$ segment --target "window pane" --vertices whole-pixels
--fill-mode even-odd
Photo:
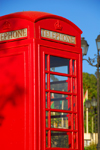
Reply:
[[[51,127],[54,128],[58,128],[71,129],[71,123],[72,125],[71,121],[72,117],[71,119],[71,114],[67,113],[62,113],[64,112],[60,113],[62,112],[51,112]]]
[[[48,147],[48,131],[46,131],[46,147]]]
[[[48,108],[48,93],[47,91],[45,96],[47,97],[45,97],[46,101],[46,108]]]
[[[46,111],[46,127],[48,127],[48,111]]]
[[[71,131],[70,133],[66,132],[65,132],[51,131],[51,147],[55,147],[64,148],[71,148],[72,146],[71,147],[72,143],[71,140],[72,136],[71,138]]]
[[[76,100],[76,96],[73,96],[73,111],[76,112],[76,107],[77,105]]]
[[[50,56],[50,70],[54,72],[57,72],[69,74],[69,66],[70,60],[65,58],[58,57],[52,56]]]
[[[76,78],[73,78],[73,93],[76,93]]]
[[[59,91],[63,91],[70,92],[71,90],[70,78],[68,77],[61,76],[55,75],[50,75],[50,89],[53,89]]]
[[[76,115],[74,113],[73,117],[74,129],[75,131],[76,129]]]
[[[49,81],[49,74],[45,74],[45,88],[48,89],[49,85],[48,86],[49,82],[48,79]]]
[[[66,95],[62,94],[51,93],[51,109],[55,109],[68,110],[72,110],[71,107],[71,96],[70,95]]]
[[[77,149],[78,148],[77,143],[78,136],[77,132],[73,134],[74,136],[74,149]]]
[[[75,74],[75,60],[72,60],[72,72],[74,76]]]

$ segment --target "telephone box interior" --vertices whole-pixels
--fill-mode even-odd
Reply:
[[[81,35],[82,31],[73,23],[65,18],[47,13],[30,11],[28,12],[20,12],[6,15],[0,17],[0,150],[45,150],[53,150],[57,149],[60,150],[64,149],[69,150],[83,150],[84,141],[83,140],[83,113],[82,90],[82,58],[81,39]]]

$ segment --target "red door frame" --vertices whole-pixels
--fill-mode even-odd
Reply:
[[[32,147],[32,141],[33,140],[29,141],[29,137],[32,138],[33,136],[33,128],[31,128],[32,124],[34,127],[35,122],[34,121],[34,113],[35,109],[33,108],[37,108],[33,105],[33,98],[35,94],[33,92],[33,80],[34,76],[32,67],[34,59],[32,58],[33,56],[32,51],[33,53],[33,40],[23,40],[18,42],[18,41],[0,44],[0,58],[5,58],[10,56],[14,56],[23,55],[24,63],[23,62],[24,70],[24,77],[23,77],[25,89],[24,98],[24,102],[22,110],[21,110],[24,116],[23,117],[23,122],[19,121],[19,123],[18,121],[14,127],[13,125],[13,130],[14,128],[16,129],[18,125],[19,124],[23,123],[24,124],[23,129],[24,135],[24,139],[22,140],[25,142],[20,144],[20,148],[26,150],[26,149],[28,150],[30,144]],[[10,143],[8,143],[9,144],[8,147],[9,148],[13,149],[13,142],[17,143],[16,142],[21,138],[16,137],[16,139],[13,138],[15,137],[10,137],[11,142],[12,140],[12,144]],[[9,139],[9,136],[6,135],[4,142],[6,142],[7,138]],[[4,149],[4,145],[5,145],[6,148],[7,144],[7,143],[5,144],[2,143],[3,145],[1,148],[2,149]],[[14,132],[15,136],[17,134],[16,130],[12,132],[10,133],[13,134]],[[16,143],[14,148],[15,150],[19,148],[17,146],[16,148]],[[17,68],[13,66],[15,70],[18,70],[18,66]],[[6,128],[8,127],[7,125],[4,132],[6,133]],[[8,122],[9,127],[10,126],[10,122]],[[14,119],[12,116],[12,120]],[[10,130],[12,131],[12,129],[8,129]],[[30,130],[30,134],[29,136],[29,132]],[[22,136],[20,135],[19,135],[20,137]],[[19,145],[18,142],[17,145]],[[33,73],[33,78],[32,76]],[[24,108],[24,113],[23,111]],[[18,63],[20,63],[19,61]],[[5,113],[7,113],[6,111]],[[19,116],[18,114],[17,116]],[[9,70],[9,67],[8,68]],[[19,78],[20,80],[20,77]],[[17,111],[16,112],[17,114]],[[20,116],[21,118],[21,115]],[[15,119],[16,121],[16,118]],[[21,135],[21,132],[20,133]]]
[[[80,61],[79,56],[79,54],[77,54],[70,52],[65,52],[61,50],[58,50],[51,48],[44,47],[40,46],[40,50],[41,62],[40,60],[41,64],[40,63],[41,67],[41,92],[42,90],[41,95],[41,119],[42,117],[41,121],[42,127],[41,125],[42,137],[42,146],[43,150],[51,148],[50,147],[50,140],[51,142],[50,131],[49,132],[49,134],[48,132],[50,139],[48,141],[49,148],[46,148],[45,144],[46,140],[45,135],[45,126],[46,128],[45,121],[45,111],[48,109],[45,109],[45,93],[46,91],[51,92],[58,93],[62,93],[62,92],[58,91],[59,92],[50,90],[45,90],[45,73],[49,73],[49,77],[50,75],[50,70],[49,71],[45,71],[45,54],[50,55],[52,55],[60,57],[72,59],[76,60],[76,64],[77,64],[75,68],[77,70],[76,72],[76,76],[72,75],[70,75],[67,76],[71,77],[76,77],[77,79],[77,84],[76,88],[77,90],[77,94],[74,94],[77,96],[77,108],[80,108],[78,109],[77,110],[77,117],[75,118],[78,118],[76,125],[77,127],[75,128],[77,128],[76,132],[79,132],[78,133],[76,137],[77,137],[77,148],[80,149],[81,149],[80,141],[78,139],[80,139],[81,133],[79,126],[79,121],[82,126],[82,122],[80,118],[79,117],[80,115],[79,114],[81,110],[81,103],[82,102],[78,101],[80,98],[80,93],[81,89],[79,85],[80,85],[80,80],[77,78],[80,78],[80,74],[79,72],[80,68],[79,68],[80,66],[78,65]],[[47,130],[52,130],[57,131],[57,129],[51,129],[50,124],[50,119],[49,122],[49,128]],[[68,130],[68,129],[65,131],[72,131],[72,135],[73,134],[75,133],[75,130],[74,133],[73,132],[73,130]],[[72,144],[72,148],[69,149],[74,149],[74,145]],[[59,131],[64,131],[63,129],[59,129]],[[63,94],[67,94],[67,92],[63,92],[63,93]],[[56,73],[56,75],[61,75],[58,73]],[[50,101],[49,103],[49,109],[50,107]],[[72,143],[74,139],[72,137]],[[62,111],[60,112],[65,112],[66,111]],[[72,127],[73,125],[73,121],[72,122]],[[70,68],[71,71],[73,69]],[[50,118],[50,114],[49,112],[49,116]],[[56,149],[60,149],[62,148],[58,148]],[[57,110],[54,110],[52,111],[56,111]],[[72,71],[71,72],[71,74],[72,74]],[[50,99],[50,94],[49,97]],[[58,111],[57,109],[58,113],[59,111],[59,110]],[[48,67],[50,68],[50,66]],[[73,116],[72,119],[73,120]],[[72,84],[72,81],[71,82]],[[50,88],[50,85],[49,86]],[[72,112],[73,114],[73,111]]]

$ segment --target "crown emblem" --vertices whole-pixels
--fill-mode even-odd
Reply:
[[[11,28],[11,24],[7,21],[5,23],[4,21],[3,28],[4,30],[9,29]]]
[[[63,27],[61,25],[58,19],[57,21],[54,25],[56,30],[62,30]]]

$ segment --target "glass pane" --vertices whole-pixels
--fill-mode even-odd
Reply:
[[[69,66],[70,60],[65,58],[58,57],[54,56],[50,56],[50,71],[64,73],[69,74]]]
[[[49,114],[47,110],[46,112],[46,127],[48,127],[48,114]]]
[[[98,41],[97,44],[97,49],[100,50],[100,41]]]
[[[50,105],[51,109],[54,109],[54,101],[51,101]],[[54,99],[54,93],[51,93],[51,99]],[[52,90],[53,90],[53,89],[52,88]]]
[[[67,113],[62,113],[64,112],[60,113],[62,112],[51,112],[51,127],[54,128],[58,128],[71,129],[71,123],[72,125],[71,121],[72,117],[71,119],[71,114]]]
[[[76,96],[73,96],[73,111],[76,112],[76,107],[77,105],[76,100]]]
[[[45,70],[47,70],[47,55],[45,55]]]
[[[72,60],[72,72],[74,76],[75,74],[75,60]]]
[[[76,129],[76,115],[74,113],[73,117],[74,129],[75,131]]]
[[[60,76],[56,75],[50,75],[50,89],[53,89],[59,91],[63,91],[70,92],[71,90],[71,86],[70,82],[71,82],[69,77]]]
[[[48,147],[48,131],[46,131],[46,147]]]
[[[66,95],[62,94],[51,93],[51,109],[55,109],[68,110],[72,110],[71,107],[71,96],[70,95]]]
[[[76,93],[76,78],[73,78],[73,93]]]
[[[45,74],[45,88],[48,89],[48,74]]]
[[[47,97],[45,97],[46,101],[46,108],[48,108],[48,94],[47,91],[45,96]]]
[[[64,148],[71,148],[72,146],[71,137],[72,139],[71,135],[71,131],[70,133],[66,132],[65,132],[51,131],[51,147],[55,147]]]
[[[74,133],[74,149],[77,149],[78,148],[77,143],[78,136],[77,133]]]

